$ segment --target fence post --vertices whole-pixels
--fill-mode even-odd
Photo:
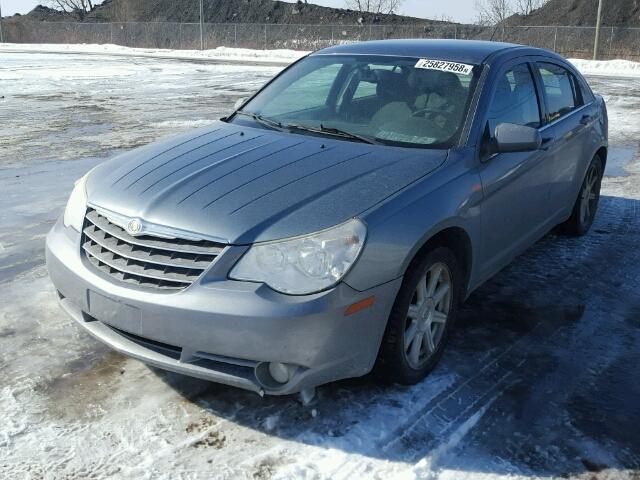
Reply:
[[[457,34],[457,24],[454,24],[454,39],[457,39],[458,35]]]
[[[554,33],[553,50],[555,52],[557,52],[557,38],[558,28],[556,25]]]
[[[601,13],[603,0],[599,0],[598,5],[596,25],[595,38],[593,53],[593,60],[597,60],[598,49],[601,20]]]
[[[200,0],[200,50],[204,50],[204,13],[203,0]]]
[[[331,45],[334,45],[334,27],[335,26],[331,25]]]
[[[614,27],[611,27],[611,31],[609,41],[609,58],[611,58],[612,54],[612,46],[614,34]]]
[[[264,27],[264,50],[266,50],[268,45],[267,42],[267,24],[265,24]]]
[[[237,47],[237,24],[234,24],[234,47]]]
[[[0,6],[0,43],[4,43],[2,27],[2,21],[1,4]]]

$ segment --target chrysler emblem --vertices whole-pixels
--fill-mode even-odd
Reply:
[[[138,219],[133,219],[131,220],[130,220],[126,227],[126,231],[131,235],[135,235],[140,233],[142,229],[142,224],[140,220]]]

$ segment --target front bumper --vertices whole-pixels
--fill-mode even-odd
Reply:
[[[289,394],[335,380],[364,375],[373,367],[389,314],[402,279],[398,279],[364,292],[359,292],[342,283],[332,290],[309,296],[290,296],[279,294],[260,284],[232,281],[207,274],[184,290],[172,293],[157,292],[120,283],[93,268],[80,253],[80,234],[58,222],[47,237],[46,257],[50,276],[58,292],[62,308],[91,334],[117,351],[159,368],[267,394]],[[282,385],[267,381],[261,373],[268,362],[278,362],[290,365],[292,374],[288,382]],[[374,295],[373,306],[345,317],[347,306]]]

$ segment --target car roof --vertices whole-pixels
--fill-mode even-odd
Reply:
[[[536,50],[540,53],[548,53],[544,50],[527,48],[521,45],[499,42],[468,40],[438,39],[408,39],[406,40],[390,40],[370,41],[339,45],[330,47],[317,51],[313,55],[349,54],[364,55],[404,56],[409,57],[425,58],[473,64],[481,64],[491,55],[497,52],[513,49],[519,49]]]

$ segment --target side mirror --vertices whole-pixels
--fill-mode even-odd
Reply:
[[[245,97],[238,99],[234,104],[234,111],[236,111],[247,101],[247,97]]]
[[[495,129],[494,139],[495,139],[494,149],[496,153],[521,152],[538,150],[541,147],[542,141],[541,135],[537,129],[531,127],[507,123],[501,123]]]

